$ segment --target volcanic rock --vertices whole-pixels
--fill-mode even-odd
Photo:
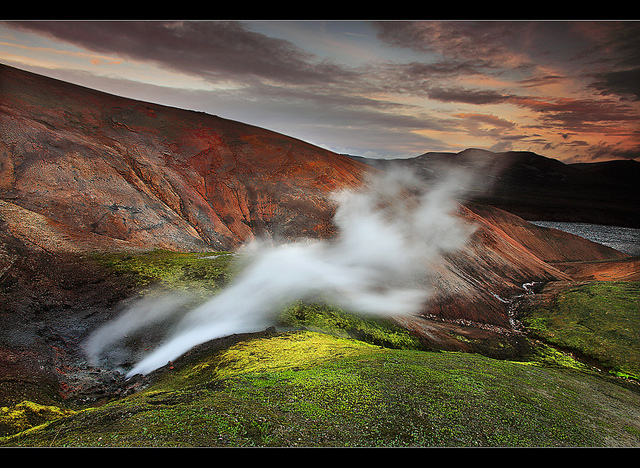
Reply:
[[[366,166],[351,159],[277,133],[203,113],[188,111],[126,99],[0,65],[0,123],[2,130],[0,145],[0,198],[4,199],[3,215],[7,220],[25,214],[42,225],[43,219],[67,236],[79,235],[85,245],[91,239],[95,247],[163,248],[181,250],[232,249],[256,236],[325,236],[329,234],[332,209],[326,195],[334,189],[359,184]]]

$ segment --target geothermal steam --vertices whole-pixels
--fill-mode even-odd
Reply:
[[[204,303],[184,311],[187,297],[174,295],[142,301],[111,322],[96,331],[84,345],[90,360],[97,362],[102,354],[113,352],[127,335],[161,322],[172,321],[171,332],[158,347],[140,360],[126,375],[146,374],[177,358],[198,344],[231,334],[259,331],[271,325],[275,315],[290,303],[306,300],[331,304],[356,313],[389,316],[399,316],[418,312],[429,295],[429,274],[444,254],[463,248],[474,230],[457,214],[458,202],[469,182],[469,173],[453,171],[429,188],[407,171],[395,171],[371,180],[360,189],[343,191],[335,195],[337,208],[334,220],[338,235],[330,240],[305,240],[282,244],[260,240],[248,244],[240,252],[242,270],[233,283]]]

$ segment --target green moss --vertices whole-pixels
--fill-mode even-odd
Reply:
[[[52,420],[65,417],[75,413],[75,411],[61,408],[55,406],[43,405],[29,401],[24,401],[11,407],[0,407],[0,435],[8,435],[24,431]]]
[[[99,254],[93,255],[93,259],[103,265],[111,268],[119,275],[133,275],[137,280],[138,285],[142,288],[152,285],[175,289],[186,289],[203,288],[207,290],[215,290],[226,283],[232,257],[232,254],[225,252],[197,253],[188,253],[163,250],[155,250],[139,254],[123,253]]]
[[[191,367],[177,378],[170,379],[175,383],[181,383],[183,379],[188,382],[195,377],[209,381],[213,379],[226,379],[247,373],[260,374],[268,374],[290,370],[299,370],[319,365],[324,362],[339,357],[352,355],[372,347],[359,341],[338,338],[323,334],[307,332],[280,335],[274,338],[263,338],[239,344],[225,351],[211,360],[205,360]]]
[[[88,409],[33,430],[4,439],[3,446],[39,446],[323,446],[603,446],[610,443],[640,445],[638,419],[621,412],[619,408],[640,408],[640,395],[592,375],[576,371],[495,360],[478,355],[450,352],[437,353],[383,348],[354,340],[306,331],[246,341],[209,356],[188,367],[167,374],[148,389],[97,408]]]
[[[399,326],[389,319],[377,317],[368,317],[352,314],[332,306],[310,303],[299,302],[289,307],[279,316],[280,325],[293,327],[300,326],[315,330],[333,334],[337,336],[356,338],[365,342],[381,346],[398,349],[420,349],[421,345],[418,339],[403,328]]]
[[[560,293],[551,304],[534,306],[527,316],[523,318],[523,322],[533,335],[538,337],[553,345],[573,351],[592,360],[596,360],[617,375],[622,375],[640,379],[640,336],[637,332],[640,328],[640,283],[628,282],[592,282],[587,284],[578,285]]]

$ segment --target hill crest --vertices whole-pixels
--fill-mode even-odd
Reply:
[[[483,183],[476,187],[474,197],[476,201],[498,207],[531,221],[552,221],[579,222],[639,228],[640,224],[640,193],[637,189],[640,184],[640,162],[633,160],[613,160],[604,162],[568,164],[527,151],[493,152],[479,149],[469,148],[458,153],[430,152],[414,157],[404,159],[374,160],[358,157],[354,159],[384,170],[396,167],[408,167],[426,180],[437,179],[442,166],[470,167],[481,166],[484,173]]]

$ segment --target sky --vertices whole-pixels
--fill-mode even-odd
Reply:
[[[378,158],[414,157],[427,152],[458,152],[470,147],[496,151],[529,151],[567,163],[640,158],[640,21],[488,21],[363,21],[270,20],[76,21],[0,21],[0,63],[129,98],[203,112],[273,130],[339,153]]]

